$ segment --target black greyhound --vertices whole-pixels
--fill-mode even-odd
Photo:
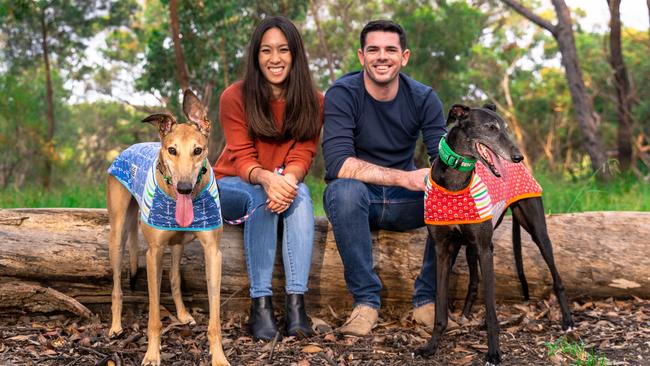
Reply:
[[[479,279],[477,261],[480,263],[483,280],[488,336],[488,350],[486,358],[486,365],[497,365],[501,362],[498,336],[499,332],[494,291],[493,248],[492,242],[493,228],[492,222],[488,220],[480,223],[452,225],[428,225],[428,230],[436,247],[437,261],[437,291],[434,329],[431,337],[425,346],[417,350],[415,354],[427,357],[433,355],[446,328],[448,317],[448,288],[452,257],[462,244],[467,245],[467,254],[470,273],[470,283],[463,314],[468,316],[475,298]],[[496,113],[493,105],[486,105],[482,108],[472,108],[457,104],[450,109],[447,122],[449,129],[444,141],[451,150],[462,157],[465,162],[466,169],[459,169],[460,164],[447,164],[438,156],[431,166],[430,177],[437,185],[449,191],[459,191],[466,188],[471,182],[473,171],[471,161],[480,160],[495,176],[499,177],[499,158],[506,159],[516,163],[523,161],[521,152],[508,136],[505,121]],[[554,290],[559,301],[563,317],[562,326],[564,330],[571,328],[573,324],[564,288],[554,262],[551,243],[547,233],[541,197],[523,199],[510,205],[513,215],[513,227],[520,225],[531,234],[534,241],[538,246],[551,272],[554,283]],[[526,298],[527,290],[521,262],[521,247],[515,242],[515,255],[519,275]]]

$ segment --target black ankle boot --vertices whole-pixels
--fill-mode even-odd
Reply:
[[[287,294],[286,299],[286,332],[288,336],[296,336],[300,338],[313,337],[314,333],[311,327],[311,322],[306,313],[304,302],[304,296],[301,294]]]
[[[249,330],[255,340],[263,340],[268,341],[273,339],[278,331],[274,315],[272,301],[272,296],[264,296],[266,297],[254,298],[252,300],[249,321]]]

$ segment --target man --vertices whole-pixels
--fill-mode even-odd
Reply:
[[[428,168],[416,169],[413,159],[417,139],[421,133],[430,159],[438,155],[438,142],[446,131],[441,102],[433,90],[401,73],[401,68],[407,65],[410,53],[406,46],[406,35],[401,26],[390,21],[378,20],[367,24],[361,32],[358,58],[364,70],[343,76],[326,92],[324,130],[322,146],[326,167],[327,186],[324,196],[324,206],[332,227],[345,270],[344,274],[347,286],[354,298],[354,308],[350,317],[339,330],[342,334],[361,336],[367,335],[376,323],[380,306],[381,281],[373,269],[371,229],[382,229],[400,231],[423,227],[425,178]],[[433,324],[435,293],[435,253],[432,245],[427,243],[421,272],[416,281],[413,299],[415,320],[430,328]]]

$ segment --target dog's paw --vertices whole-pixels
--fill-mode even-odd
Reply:
[[[144,366],[160,366],[160,361],[161,363],[160,357],[160,353],[158,352],[153,352],[147,351],[147,352],[144,357],[141,365]],[[156,354],[151,354],[154,353]]]
[[[496,366],[501,364],[501,357],[499,353],[497,352],[496,354],[492,354],[488,353],[486,356],[486,361],[485,366]]]
[[[196,324],[196,322],[194,318],[187,312],[183,313],[179,313],[177,316],[177,318],[181,324],[187,324],[191,326],[195,326]]]
[[[415,350],[413,354],[414,356],[418,356],[424,358],[428,358],[434,355],[436,351],[436,347],[432,347],[428,345],[426,345]]]
[[[122,335],[123,334],[123,330],[121,326],[121,325],[119,326],[112,326],[109,331],[108,333],[108,337],[111,338],[116,338]]]

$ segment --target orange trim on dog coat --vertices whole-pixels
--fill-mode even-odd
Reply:
[[[495,225],[497,220],[509,205],[521,199],[541,196],[542,188],[523,164],[506,161],[501,161],[503,169],[501,169],[501,177],[496,177],[482,162],[477,162],[470,184],[464,189],[457,191],[449,191],[438,185],[428,176],[425,197],[424,219],[426,224],[435,225],[468,224],[478,223],[493,219],[492,224]]]

